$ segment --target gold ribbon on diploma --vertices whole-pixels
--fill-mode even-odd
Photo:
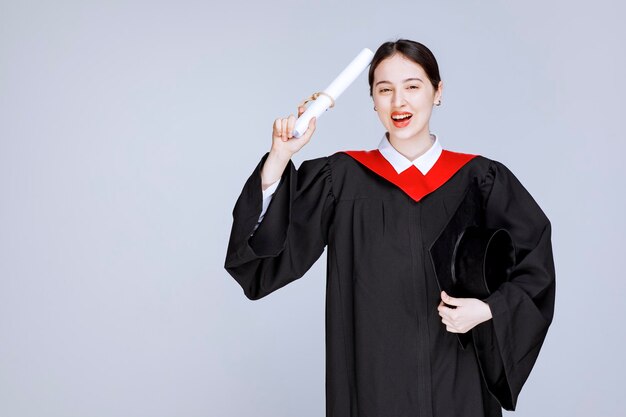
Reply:
[[[331,103],[329,107],[330,108],[334,107],[335,102],[333,98],[328,94],[324,92],[317,92],[313,94],[309,98],[305,99],[299,106],[304,106],[309,102],[317,99],[320,95],[324,95],[328,97],[330,99]]]

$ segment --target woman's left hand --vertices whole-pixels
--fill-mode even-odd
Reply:
[[[456,298],[449,296],[445,291],[441,291],[441,296],[442,300],[438,307],[439,314],[442,318],[442,322],[446,325],[446,330],[453,333],[466,333],[477,325],[492,318],[491,310],[488,304],[476,298]],[[449,305],[456,306],[456,308],[451,308],[444,305],[444,302]]]

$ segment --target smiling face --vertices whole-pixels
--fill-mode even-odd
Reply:
[[[381,61],[375,69],[373,82],[372,95],[379,118],[389,133],[390,139],[399,140],[417,139],[429,136],[429,122],[433,106],[440,98],[443,88],[443,83],[439,81],[439,88],[435,90],[423,68],[400,53],[396,53],[392,56]]]

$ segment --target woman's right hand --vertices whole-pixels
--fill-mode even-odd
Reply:
[[[273,125],[272,146],[272,152],[286,159],[290,159],[292,155],[299,151],[304,145],[308,143],[315,130],[316,124],[316,117],[310,119],[307,129],[300,138],[293,137],[292,134],[295,124],[297,118],[292,114],[285,118],[279,118],[275,120]],[[307,109],[303,106],[298,106],[298,118]]]
[[[262,190],[266,190],[271,184],[280,179],[293,154],[300,150],[310,139],[315,130],[316,118],[312,118],[309,122],[308,128],[300,138],[291,137],[291,134],[294,128],[296,119],[295,115],[291,115],[286,118],[280,118],[275,120],[273,128],[272,143],[272,147],[261,171],[262,183]],[[306,110],[304,106],[298,106],[298,117]]]

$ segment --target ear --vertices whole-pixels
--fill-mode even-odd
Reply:
[[[372,95],[371,99],[372,97],[372,106],[375,108],[377,105],[376,100]]]
[[[435,93],[434,101],[438,101],[441,97],[443,90],[443,82],[441,79],[438,84],[438,87]]]

